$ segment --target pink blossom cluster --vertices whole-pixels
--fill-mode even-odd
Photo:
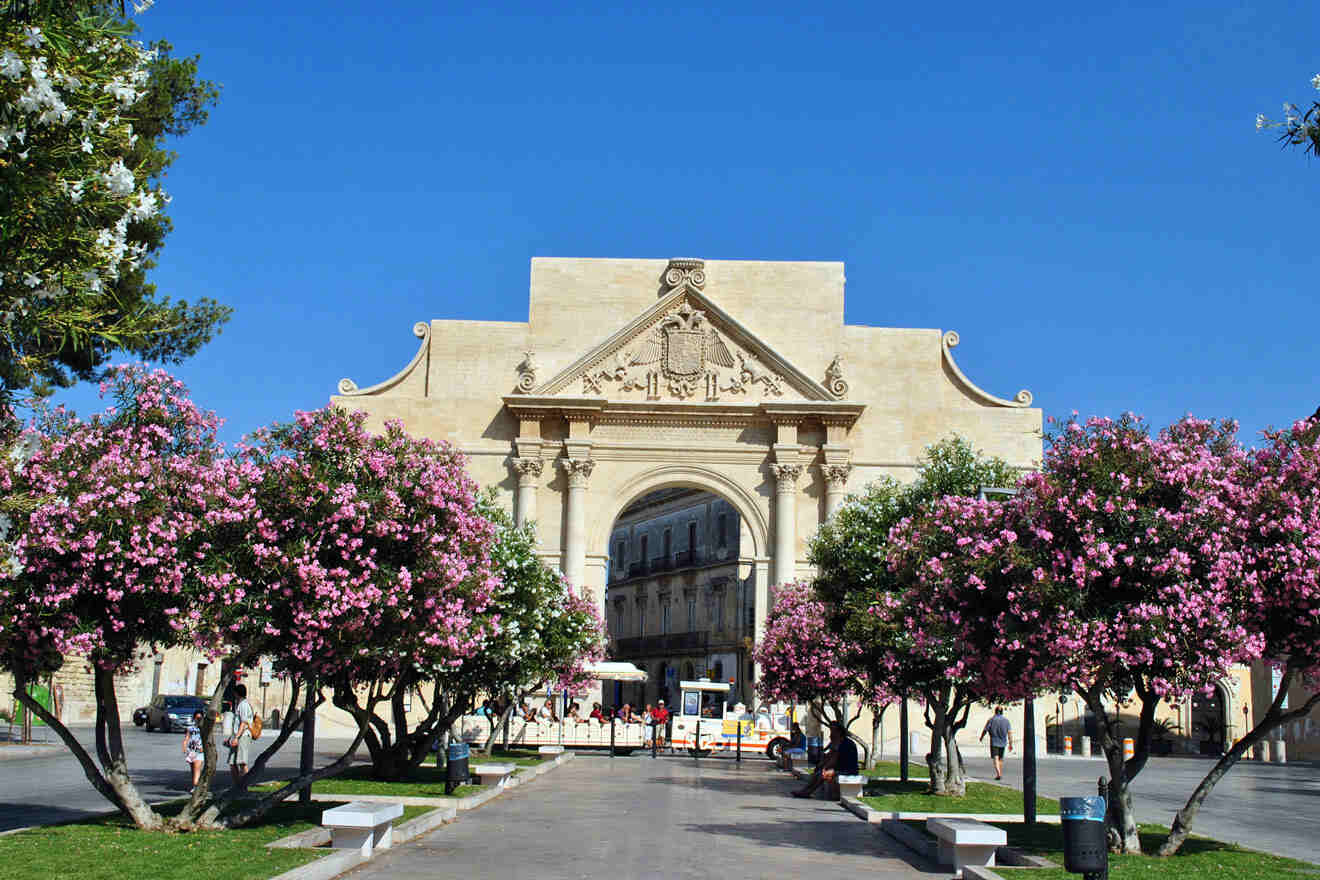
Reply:
[[[847,662],[847,642],[827,629],[824,603],[817,599],[809,583],[793,582],[777,588],[764,633],[755,651],[755,660],[763,669],[756,684],[757,694],[762,700],[797,704],[817,702],[837,702],[853,694],[874,706],[884,705],[891,700],[886,690],[869,683]]]
[[[886,635],[872,659],[880,667],[879,677],[926,691],[954,685],[969,699],[1008,701],[1023,698],[1057,681],[1056,654],[1051,644],[1060,628],[1059,612],[1042,593],[1031,588],[1031,550],[1038,541],[1014,504],[945,495],[914,516],[900,521],[890,532],[887,559],[889,589],[872,597],[869,609],[872,626]]]
[[[1244,606],[1249,626],[1263,638],[1263,657],[1278,665],[1288,664],[1307,677],[1312,688],[1320,689],[1320,417],[1295,423],[1290,429],[1266,432],[1266,446],[1254,452],[1245,464],[1239,480],[1244,487]]]
[[[6,666],[29,675],[59,666],[62,654],[77,652],[108,671],[132,667],[144,643],[162,646],[179,643],[192,632],[200,616],[194,597],[215,576],[195,564],[214,529],[244,522],[254,509],[251,492],[243,480],[232,480],[216,436],[219,419],[195,407],[182,384],[162,371],[133,366],[118,368],[101,393],[113,391],[117,404],[84,422],[61,409],[43,413],[19,443],[30,454],[5,457],[4,491],[24,494],[36,502],[34,509],[14,523],[12,556],[0,577],[0,653]]]
[[[1041,550],[1029,586],[1056,601],[1064,617],[1045,636],[1065,681],[1075,684],[1108,680],[1123,690],[1132,685],[1164,697],[1208,686],[1236,663],[1258,656],[1263,646],[1260,634],[1247,626],[1236,595],[1245,573],[1239,537],[1245,524],[1239,475],[1246,455],[1236,440],[1234,423],[1217,424],[1188,417],[1153,436],[1138,417],[1070,422],[1048,442],[1043,471],[1025,478],[1019,498]]]
[[[490,560],[495,526],[478,510],[478,488],[465,471],[462,456],[448,446],[410,437],[399,422],[386,423],[384,434],[373,435],[365,429],[366,415],[330,407],[297,414],[293,422],[260,431],[245,448],[238,466],[251,468],[258,508],[250,525],[251,540],[231,550],[230,580],[199,598],[215,610],[223,628],[216,634],[234,649],[272,656],[282,667],[341,683],[390,679],[404,674],[423,679],[457,665],[480,649],[494,621],[482,616],[500,584]]]

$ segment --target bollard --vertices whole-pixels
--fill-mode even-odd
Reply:
[[[652,749],[652,755],[653,759],[658,758],[657,727],[657,723],[653,720],[651,725],[652,727],[651,735]]]
[[[694,743],[692,751],[694,761],[697,760],[700,749],[701,735],[701,719],[698,717],[694,734]]]
[[[1073,741],[1071,736],[1065,736],[1064,738],[1063,755],[1073,755]]]
[[[1091,738],[1088,736],[1080,736],[1080,756],[1086,757],[1090,757],[1092,753],[1091,744]]]
[[[615,718],[611,715],[610,724],[610,756],[611,758],[615,757]]]
[[[1125,760],[1133,758],[1135,753],[1135,746],[1133,738],[1128,737],[1123,739],[1123,753]]]
[[[737,721],[736,740],[736,763],[741,763],[741,750],[742,728],[742,720]]]

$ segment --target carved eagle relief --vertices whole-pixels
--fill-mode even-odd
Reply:
[[[655,331],[640,342],[629,359],[629,366],[642,366],[660,362],[667,377],[673,379],[688,379],[701,375],[707,362],[720,366],[734,367],[733,355],[718,334],[710,325],[703,312],[685,304],[659,324]]]

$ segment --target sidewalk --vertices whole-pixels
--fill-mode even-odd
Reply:
[[[450,876],[555,880],[655,878],[865,877],[869,880],[910,880],[949,876],[949,871],[930,865],[834,803],[789,798],[794,781],[762,759],[745,760],[740,766],[723,759],[652,758],[638,755],[617,759],[580,754],[577,759],[533,784],[515,790],[426,837],[384,853],[347,875],[355,880],[404,880]]]

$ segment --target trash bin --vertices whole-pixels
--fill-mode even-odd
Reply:
[[[819,737],[807,737],[807,757],[808,763],[814,766],[819,763],[821,752],[821,741]]]
[[[1103,872],[1107,870],[1106,803],[1104,798],[1097,796],[1082,797],[1065,797],[1060,799],[1060,808],[1064,845],[1065,870],[1072,873],[1088,873]]]
[[[447,757],[445,791],[447,795],[452,794],[455,788],[462,784],[466,784],[469,779],[469,763],[470,751],[468,743],[451,743],[448,748]]]

